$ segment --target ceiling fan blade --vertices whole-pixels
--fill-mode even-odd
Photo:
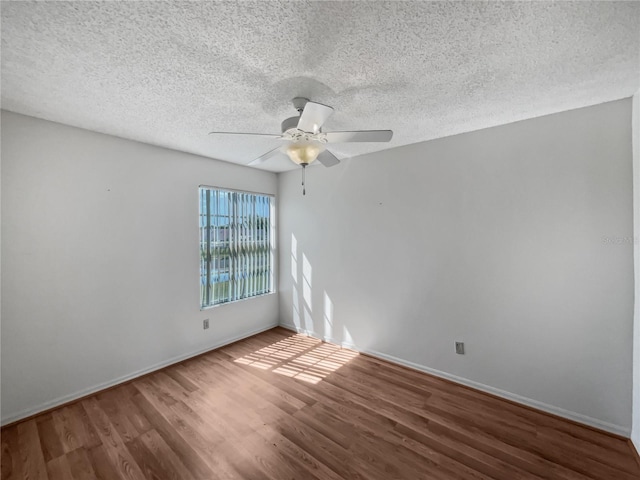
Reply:
[[[281,152],[280,151],[281,147],[278,147],[274,149],[270,151],[269,151],[261,156],[250,162],[248,165],[258,165],[264,162],[272,157],[276,155]]]
[[[325,150],[319,154],[317,158],[318,161],[326,167],[330,167],[338,164],[340,161],[336,156],[329,151]]]
[[[333,108],[325,105],[309,101],[305,105],[302,113],[298,122],[298,129],[306,132],[317,133],[324,123],[330,117],[333,112]]]
[[[393,131],[389,130],[370,130],[368,131],[354,131],[332,132],[325,133],[326,141],[329,143],[364,142],[389,142],[393,135]]]
[[[209,132],[208,136],[209,135],[238,135],[257,136],[261,136],[273,138],[278,138],[282,136],[281,134],[267,134],[255,133],[235,132]]]

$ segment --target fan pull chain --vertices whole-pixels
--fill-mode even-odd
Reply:
[[[306,164],[302,164],[302,179],[303,195],[306,195],[305,180],[305,178]]]

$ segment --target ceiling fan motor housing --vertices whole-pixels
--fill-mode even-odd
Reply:
[[[281,124],[281,129],[282,133],[284,133],[288,130],[293,129],[297,129],[298,121],[299,123],[300,118],[299,116],[296,116],[285,119]]]

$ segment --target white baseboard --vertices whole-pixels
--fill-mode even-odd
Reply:
[[[433,375],[442,378],[509,400],[589,426],[628,438],[631,432],[629,428],[613,424],[532,399],[496,388],[471,380],[398,358],[381,352],[358,348],[354,343],[337,341],[333,339],[321,336],[313,332],[290,325],[281,323],[280,326],[289,330],[300,333],[351,349],[371,356]]]
[[[279,324],[272,324],[231,338],[229,338],[219,341],[204,348],[171,358],[148,367],[103,383],[57,398],[3,417],[1,421],[1,426],[12,423],[58,406],[128,381],[168,366],[235,342],[274,328]]]

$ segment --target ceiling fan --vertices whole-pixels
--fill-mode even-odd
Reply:
[[[335,143],[364,142],[389,142],[394,134],[391,130],[344,131],[332,132],[322,132],[322,126],[333,112],[333,108],[298,96],[292,100],[294,108],[298,111],[298,115],[285,119],[281,125],[281,134],[238,133],[234,132],[210,132],[210,135],[245,135],[269,137],[286,142],[285,143],[269,151],[252,161],[248,165],[258,165],[282,153],[286,153],[291,161],[303,168],[303,194],[305,194],[304,185],[304,169],[316,159],[327,168],[337,164],[341,161],[326,148],[326,144]]]

